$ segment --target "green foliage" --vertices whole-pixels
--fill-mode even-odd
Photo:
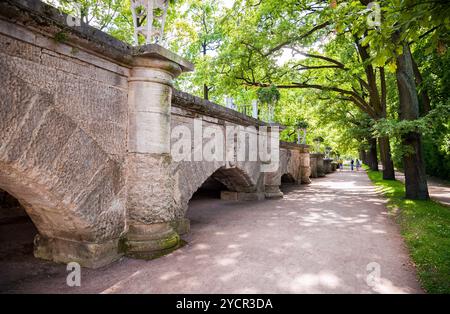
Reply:
[[[299,121],[296,126],[299,129],[307,129],[309,125],[307,121],[301,120],[303,121]]]
[[[410,132],[414,132],[423,133],[427,131],[427,125],[425,119],[410,120],[405,120],[399,121],[392,119],[381,119],[376,121],[373,127],[375,137],[388,136],[395,136],[399,137],[404,134],[406,134]]]
[[[396,214],[396,217],[401,227],[401,233],[405,240],[417,269],[420,281],[424,289],[429,293],[450,293],[450,208],[431,200],[426,201],[410,200],[404,199],[404,184],[398,181],[387,180],[383,180],[381,172],[368,171],[369,177],[379,189],[389,200],[388,204],[391,214]]]
[[[62,31],[58,32],[54,35],[54,40],[59,43],[63,43],[67,41],[68,37],[67,33],[66,33]]]
[[[324,142],[324,138],[320,136],[315,138],[314,137],[313,141],[319,143],[323,143]]]
[[[106,32],[110,33],[116,37],[127,42],[132,43],[132,37],[133,31],[132,27],[133,23],[130,9],[129,0],[104,0],[100,1],[96,0],[44,0],[44,1],[65,13],[81,19],[82,22],[88,24]]]
[[[436,140],[431,135],[427,135],[423,137],[423,147],[424,157],[426,161],[426,171],[427,173],[450,181],[450,153],[448,150],[450,146],[450,136],[447,135],[447,142],[442,146],[436,146]],[[449,130],[450,135],[450,128],[446,128]]]
[[[392,145],[393,158],[396,168],[402,168],[401,156],[411,152],[411,148],[401,145],[401,135],[412,131],[421,133],[423,136],[423,151],[426,168],[426,172],[431,175],[446,179],[450,179],[450,106],[446,105],[438,105],[425,116],[417,120],[411,121],[399,121],[392,119],[383,119],[376,121],[373,127],[373,132],[374,136],[388,136],[393,140]]]
[[[257,96],[260,103],[265,104],[275,104],[280,99],[281,95],[276,86],[272,85],[269,87],[262,87],[257,90]]]
[[[169,43],[169,48],[173,51],[194,63],[196,68],[194,72],[182,74],[177,81],[177,87],[191,93],[201,97],[205,96],[205,89],[207,90],[209,99],[218,102],[222,102],[224,95],[235,96],[227,89],[220,84],[219,75],[222,71],[217,65],[217,52],[221,45],[224,39],[222,27],[222,20],[226,12],[221,1],[213,0],[189,0],[181,3],[177,2],[174,10],[172,23],[168,23]]]

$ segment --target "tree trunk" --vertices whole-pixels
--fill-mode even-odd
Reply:
[[[203,86],[203,91],[204,97],[202,97],[206,100],[209,100],[209,92],[210,88],[208,87],[206,83],[204,83]],[[205,41],[203,41],[202,46],[202,54],[204,58],[207,54],[207,42]]]
[[[395,176],[394,167],[391,155],[389,136],[379,137],[380,156],[382,160],[383,168],[383,180],[395,180]],[[379,68],[380,77],[381,95],[380,99],[381,113],[382,118],[387,118],[387,89],[385,71],[383,66]]]
[[[424,200],[429,198],[425,168],[421,145],[421,134],[414,132],[410,132],[402,135],[402,143],[405,147],[405,151],[403,155],[403,160],[405,175],[405,180],[406,198],[411,199],[420,199]],[[400,113],[399,115],[401,120],[416,120],[419,116],[419,104],[415,82],[411,53],[408,45],[404,43],[403,50],[403,54],[397,57],[397,66],[396,75],[399,94],[400,106]]]
[[[209,88],[205,83],[203,87],[204,93],[204,98],[205,100],[209,100]]]
[[[412,56],[411,55],[416,85],[421,87],[420,88],[422,89],[420,93],[421,101],[420,103],[419,101],[419,115],[421,116],[425,116],[431,109],[431,102],[428,94],[426,89],[424,88],[423,83],[423,79],[417,64]]]
[[[359,159],[360,159],[362,163],[367,164],[366,151],[362,148],[360,148],[359,151]]]
[[[410,152],[406,152],[403,158],[405,177],[405,186],[406,192],[405,197],[408,199],[415,199],[424,200],[429,199],[425,168],[424,166],[421,142],[421,135],[416,132],[410,132],[402,137],[402,144],[407,147],[409,147],[413,150]]]
[[[374,171],[378,171],[378,166],[377,147],[377,142],[375,138],[371,138],[370,140],[369,138],[369,145],[370,145],[368,157],[368,162],[370,169]]]
[[[380,137],[379,139],[380,155],[383,167],[383,179],[386,180],[395,180],[395,175],[393,162],[391,157],[390,146],[389,138],[387,137]]]

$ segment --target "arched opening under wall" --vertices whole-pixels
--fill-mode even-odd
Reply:
[[[220,167],[204,180],[200,186],[198,186],[196,191],[190,196],[189,202],[204,198],[208,198],[217,199],[221,198],[221,192],[251,192],[255,190],[255,185],[247,174],[239,168],[232,168]]]
[[[242,170],[238,168],[229,168],[221,167],[204,180],[203,182],[192,195],[188,203],[188,208],[186,212],[185,217],[190,220],[191,228],[193,232],[197,227],[201,227],[218,220],[226,218],[227,212],[239,207],[246,201],[241,201],[224,196],[235,193],[252,193],[257,188],[251,180],[249,176]]]
[[[281,184],[284,185],[292,185],[296,183],[296,181],[293,176],[289,173],[286,173],[281,176]]]
[[[34,246],[33,242],[38,231],[31,219],[26,212],[24,208],[15,197],[5,191],[0,189],[0,292],[16,288],[15,284],[28,277],[36,270],[36,264],[47,263],[34,258],[33,251]]]
[[[297,189],[297,182],[291,173],[286,173],[281,176],[281,180],[280,191],[284,194],[286,195]]]
[[[221,193],[221,191],[228,191],[228,188],[222,183],[213,176],[211,176],[203,182],[203,183],[192,196],[190,201],[193,201],[203,199],[220,199]]]

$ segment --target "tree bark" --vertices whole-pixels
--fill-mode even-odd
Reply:
[[[427,90],[422,86],[420,85],[423,85],[423,79],[418,66],[413,57],[411,56],[412,63],[414,72],[415,80],[416,85],[421,87],[422,91],[421,89],[420,95],[421,101],[419,104],[419,115],[421,116],[425,116],[431,109],[431,103]]]
[[[375,138],[372,138],[368,140],[370,146],[368,154],[368,162],[370,169],[374,171],[379,171],[378,166],[377,147],[377,142]]]
[[[379,138],[380,156],[382,160],[383,168],[383,179],[388,180],[395,180],[395,174],[394,167],[391,155],[389,136],[386,136]],[[380,99],[381,113],[382,118],[387,118],[387,88],[384,67],[379,68],[380,77],[381,95]]]
[[[402,143],[404,147],[403,160],[405,175],[405,180],[406,198],[411,199],[419,199],[424,200],[429,199],[429,196],[421,143],[421,134],[417,132],[412,131],[402,135]],[[399,116],[401,120],[416,120],[419,116],[419,104],[410,49],[408,45],[404,43],[403,48],[403,54],[397,57],[397,66],[396,75],[399,94],[400,106]]]
[[[205,82],[203,85],[203,94],[205,100],[209,100],[209,93],[210,89]],[[204,58],[207,54],[207,42],[205,41],[203,41],[202,46],[202,54]],[[205,26],[206,28],[206,23]],[[205,21],[204,22],[205,24]]]
[[[380,137],[379,139],[380,155],[382,161],[383,169],[383,179],[386,180],[395,180],[395,174],[393,162],[391,156],[390,146],[390,142],[388,137]]]
[[[366,151],[362,148],[360,148],[359,153],[359,159],[360,159],[362,163],[367,164]]]

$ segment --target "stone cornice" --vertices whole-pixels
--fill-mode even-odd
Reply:
[[[280,141],[280,147],[283,148],[296,149],[305,150],[309,149],[310,146],[305,144],[300,144],[288,142]]]
[[[285,128],[284,126],[277,124],[270,124],[260,120],[255,119],[244,114],[228,108],[219,105],[210,101],[202,99],[193,95],[174,89],[172,97],[172,106],[182,108],[189,111],[193,111],[211,117],[222,119],[227,121],[245,126],[265,126],[269,127],[274,125],[278,126],[281,130]]]

